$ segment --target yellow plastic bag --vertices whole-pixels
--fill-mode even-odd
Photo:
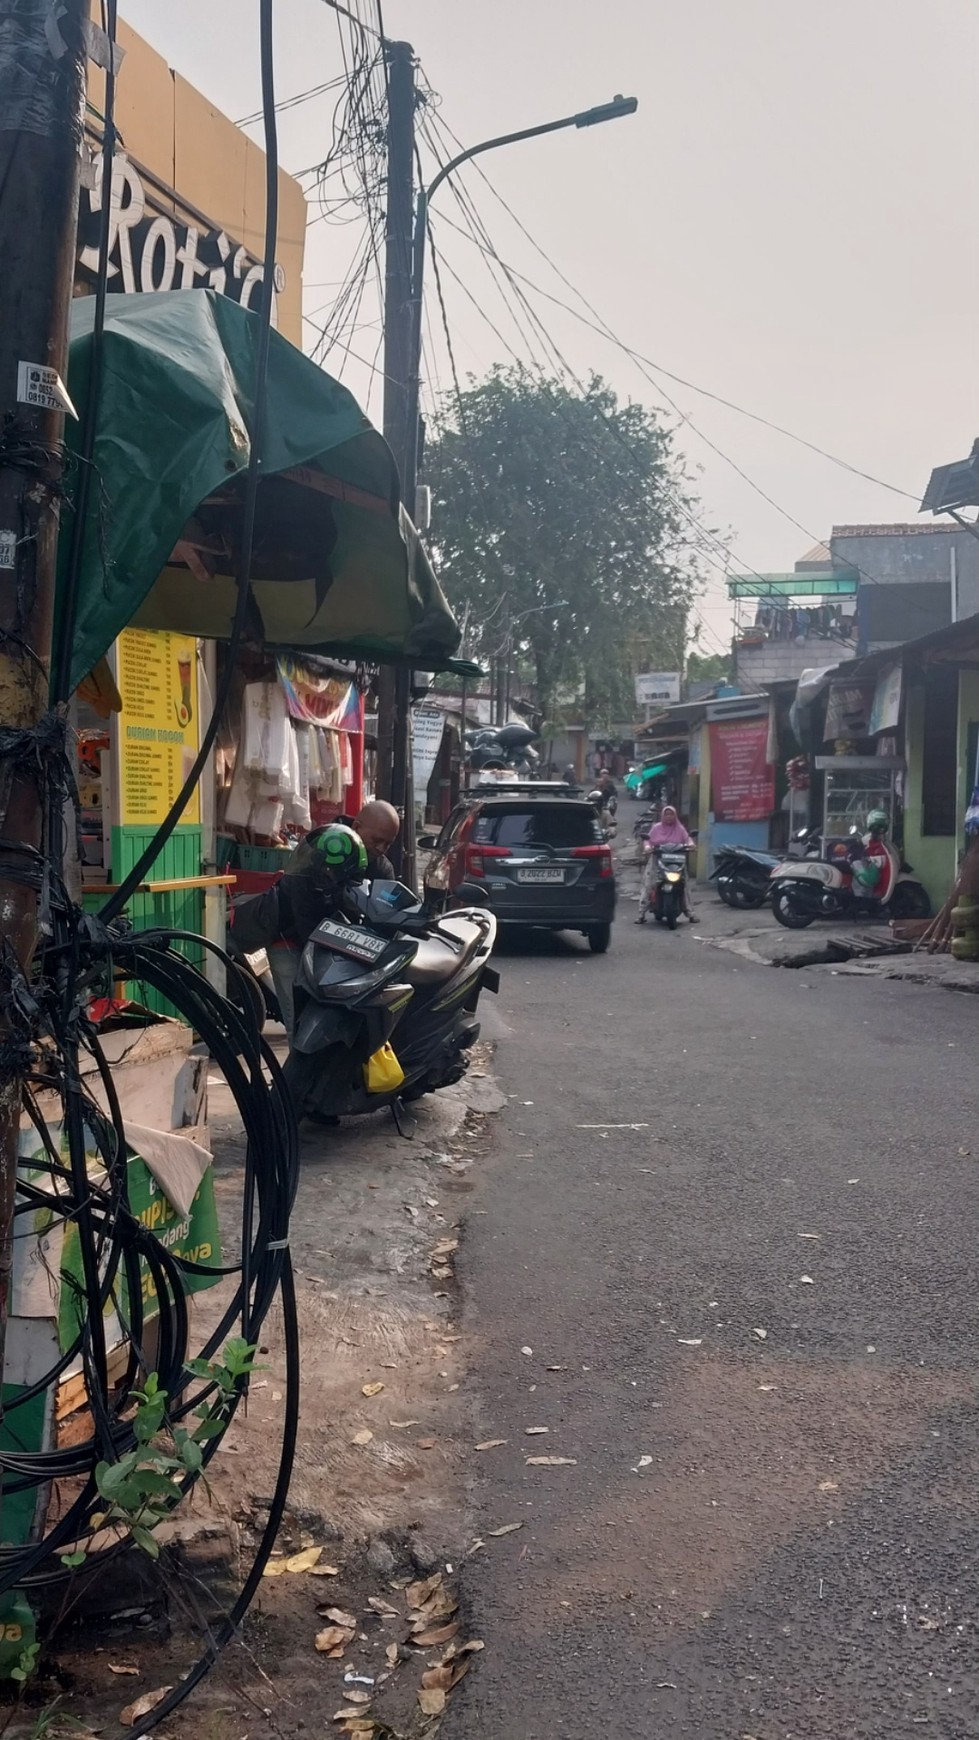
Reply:
[[[365,1085],[368,1093],[388,1093],[397,1090],[405,1079],[404,1072],[390,1043],[385,1043],[369,1059],[363,1066]]]

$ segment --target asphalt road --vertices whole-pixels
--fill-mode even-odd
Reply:
[[[450,1704],[444,1740],[592,1740],[598,1735],[716,1740],[889,1740],[902,1735],[979,1736],[979,1137],[975,1090],[977,1001],[941,990],[752,966],[704,945],[696,931],[637,930],[623,906],[609,956],[593,957],[572,937],[513,946],[503,957],[496,1070],[508,1095],[457,1262],[479,1396],[477,1438],[507,1443],[471,1456],[479,1550],[464,1569],[465,1597],[486,1652]],[[573,1466],[532,1466],[537,1455],[573,1458]]]

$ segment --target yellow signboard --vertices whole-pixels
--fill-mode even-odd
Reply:
[[[120,821],[122,826],[156,826],[165,819],[191,768],[199,747],[199,733],[195,638],[179,634],[126,629],[117,641],[118,687],[122,701],[120,724]],[[185,824],[200,824],[201,815],[199,788],[192,796],[180,820]]]

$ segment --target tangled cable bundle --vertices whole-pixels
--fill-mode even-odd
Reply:
[[[34,1454],[4,1453],[3,1497],[71,1482],[72,1500],[47,1532],[23,1545],[0,1547],[0,1591],[40,1591],[76,1575],[92,1576],[139,1537],[139,1529],[107,1529],[105,1492],[96,1472],[136,1451],[148,1453],[131,1400],[152,1370],[154,1390],[165,1395],[160,1411],[161,1429],[177,1438],[188,1421],[200,1454],[171,1486],[169,1510],[206,1469],[249,1386],[247,1369],[225,1388],[207,1375],[230,1337],[255,1350],[268,1314],[278,1302],[285,1343],[286,1402],[277,1480],[264,1532],[240,1593],[222,1623],[209,1631],[198,1665],[142,1724],[154,1726],[195,1686],[238,1626],[258,1584],[282,1518],[292,1467],[298,1418],[299,1345],[287,1227],[299,1175],[296,1124],[275,1057],[262,1038],[249,997],[237,1008],[173,945],[203,940],[183,933],[106,928],[70,906],[59,883],[52,899],[53,935],[34,983],[13,981],[17,1046],[30,1044],[33,1060],[24,1102],[39,1139],[39,1156],[19,1184],[16,1214],[46,1228],[72,1222],[79,1240],[81,1280],[62,1273],[60,1285],[74,1288],[78,1332],[49,1371],[6,1403],[7,1437],[17,1437],[17,1411],[80,1363],[93,1430],[84,1441]],[[115,977],[142,982],[166,998],[198,1034],[227,1081],[245,1131],[240,1258],[233,1266],[214,1268],[173,1253],[129,1206],[127,1174],[130,1155],[112,1075],[85,1005]],[[199,1346],[191,1344],[186,1282],[193,1275],[231,1278],[235,1288],[218,1322]],[[114,1308],[128,1346],[124,1376],[110,1378],[105,1332],[106,1307]],[[155,1297],[152,1368],[145,1351],[144,1277]],[[60,1146],[37,1102],[58,1097],[63,1114]],[[91,1060],[101,1097],[87,1089],[81,1059]],[[240,970],[218,949],[213,950],[232,975]]]

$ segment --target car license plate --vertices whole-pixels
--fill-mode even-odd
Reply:
[[[519,883],[529,883],[564,884],[564,873],[562,869],[542,868],[528,868],[519,870],[516,875]]]
[[[314,939],[351,957],[369,962],[375,961],[388,946],[387,939],[353,927],[341,925],[331,921],[324,921],[317,928]]]

